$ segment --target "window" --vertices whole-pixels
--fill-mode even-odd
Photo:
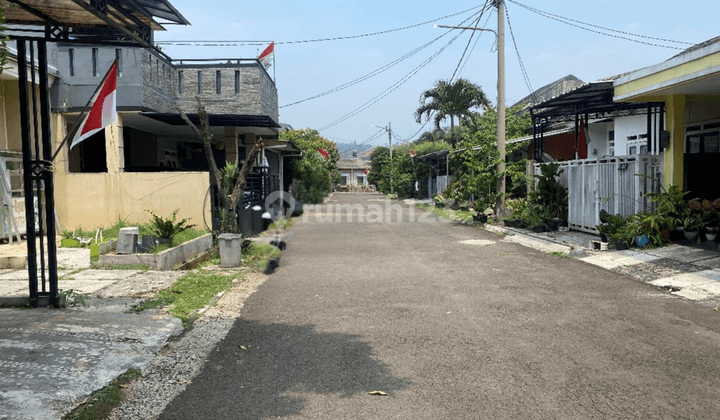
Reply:
[[[202,93],[202,71],[198,71],[197,73],[198,85],[198,93]]]
[[[235,85],[235,93],[238,94],[240,93],[240,72],[241,71],[237,70],[235,72],[235,81],[234,79]]]
[[[115,52],[115,57],[117,61],[117,76],[120,77],[122,76],[122,50],[120,49],[116,49]]]
[[[74,55],[75,50],[71,47],[68,51],[69,55],[69,72],[70,76],[75,76],[75,53]]]
[[[217,70],[219,71],[216,71],[216,94],[221,94],[222,89],[221,82],[221,71]]]
[[[614,130],[612,130],[608,132],[608,155],[611,156],[615,156],[615,152],[614,144],[615,134]]]
[[[178,92],[181,94],[185,93],[184,92],[184,73],[183,71],[179,71],[178,74]]]
[[[93,77],[98,77],[98,49],[96,48],[92,48],[92,71]]]

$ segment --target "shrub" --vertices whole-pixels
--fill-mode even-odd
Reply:
[[[189,218],[183,219],[176,223],[176,216],[180,209],[176,209],[169,218],[166,219],[149,210],[145,210],[152,215],[153,219],[150,224],[150,230],[160,238],[171,239],[177,234],[186,230],[190,229],[196,225],[188,224]]]

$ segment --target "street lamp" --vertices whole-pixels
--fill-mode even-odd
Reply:
[[[498,219],[504,215],[505,209],[505,121],[505,40],[504,22],[505,18],[504,0],[496,0],[495,5],[498,9],[498,28],[497,32],[491,29],[455,26],[433,25],[434,27],[456,29],[493,32],[496,36],[496,40],[498,55],[498,79],[497,88],[498,92],[497,115],[497,148],[501,158],[500,162],[497,169],[499,176],[497,188],[499,196],[496,202],[495,213]]]

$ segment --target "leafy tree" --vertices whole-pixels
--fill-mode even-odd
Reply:
[[[493,108],[486,108],[483,114],[474,113],[465,124],[467,131],[460,143],[460,152],[453,157],[453,166],[455,170],[455,182],[452,188],[459,191],[462,198],[467,199],[474,195],[481,211],[493,205],[498,198],[497,183],[499,176],[497,169],[498,164],[502,161],[497,149],[497,111]],[[526,168],[526,159],[507,162],[505,175],[510,181],[506,192],[510,196],[524,196],[527,179]],[[509,108],[506,113],[506,139],[510,140],[524,135],[525,129],[531,125],[530,116],[526,113],[521,113],[519,108]],[[506,155],[511,156],[522,147],[522,143],[511,143],[506,145]]]
[[[9,39],[5,33],[6,28],[5,25],[5,18],[3,9],[0,6],[0,74],[2,74],[4,70],[7,63],[7,55],[8,57],[6,41]]]
[[[434,122],[436,129],[439,129],[441,121],[447,118],[450,118],[450,128],[451,134],[454,130],[456,117],[460,123],[471,115],[471,109],[481,107],[488,107],[490,103],[481,88],[481,87],[465,79],[461,78],[452,83],[444,80],[438,80],[432,88],[423,92],[420,97],[420,105],[415,112],[414,117],[419,124],[423,117],[430,118],[431,113],[435,113]]]
[[[331,190],[333,182],[339,182],[340,176],[336,164],[340,157],[336,143],[324,138],[315,130],[307,128],[300,130],[293,130],[281,133],[280,138],[291,141],[303,151],[302,157],[294,160],[290,167],[293,179],[294,191],[291,191],[295,199],[308,203],[321,203]],[[321,153],[320,149],[329,155],[326,157]]]
[[[389,149],[385,147],[377,147],[371,156],[372,168],[368,176],[368,180],[371,184],[375,184],[381,193],[390,193],[391,187],[399,197],[405,197],[413,195],[415,188],[415,181],[428,178],[430,171],[429,165],[412,157],[409,150],[412,150],[417,157],[441,150],[450,150],[451,146],[446,142],[428,143],[413,143],[399,146],[393,149],[393,159],[390,163]]]

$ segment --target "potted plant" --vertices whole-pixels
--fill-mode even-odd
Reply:
[[[687,240],[693,240],[697,239],[700,229],[703,225],[703,220],[701,214],[691,214],[685,218],[683,222],[684,230],[684,235]]]
[[[600,210],[599,217],[601,224],[597,225],[596,228],[600,234],[601,240],[603,242],[608,242],[609,240],[626,222],[625,218],[621,214],[613,215],[604,210]]]

